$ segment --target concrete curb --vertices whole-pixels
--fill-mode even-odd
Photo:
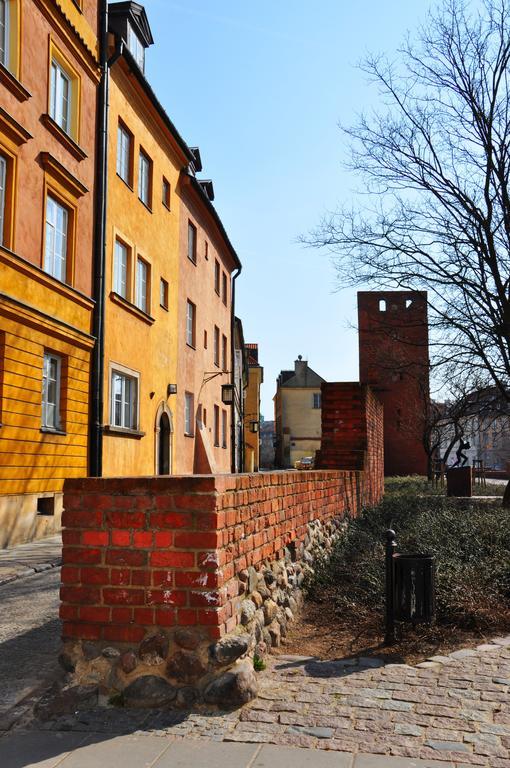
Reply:
[[[32,566],[18,566],[20,570],[14,573],[10,573],[7,575],[3,574],[2,571],[10,571],[15,569],[15,567],[4,567],[0,565],[0,587],[4,585],[29,576],[60,567],[62,563],[62,558],[60,557],[55,560],[56,561],[39,563]]]

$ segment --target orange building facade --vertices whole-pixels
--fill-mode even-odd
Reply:
[[[105,300],[102,444],[103,448],[102,474],[106,476],[161,475],[230,470],[231,444],[230,408],[221,403],[221,385],[230,381],[231,273],[240,264],[211,202],[212,183],[198,181],[195,174],[201,170],[199,151],[188,147],[165,112],[144,76],[145,52],[153,42],[148,17],[139,3],[125,2],[109,4],[110,60],[108,135],[108,199],[106,223]]]
[[[258,343],[245,343],[248,369],[248,383],[245,391],[244,414],[244,471],[251,472],[258,471],[260,467],[260,404],[261,386],[263,382],[263,368],[259,363],[259,356]]]
[[[90,357],[94,342],[91,332],[93,257],[96,125],[98,73],[98,0],[2,0],[0,7],[0,487],[0,548],[50,533],[60,527],[61,491],[64,478],[87,476]]]

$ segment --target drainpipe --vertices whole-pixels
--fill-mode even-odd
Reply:
[[[239,266],[232,278],[231,303],[231,381],[233,397],[232,396],[231,413],[231,469],[232,473],[236,473],[236,426],[235,391],[235,305],[235,282],[241,273],[243,266]]]
[[[101,76],[98,91],[95,212],[94,255],[94,279],[93,283],[95,304],[93,314],[93,333],[95,340],[91,366],[91,398],[89,460],[89,474],[93,477],[101,477],[103,468],[103,420],[104,398],[103,387],[104,367],[105,278],[107,197],[108,185],[108,119],[109,97],[109,69],[122,54],[123,42],[118,43],[112,58],[108,61],[108,0],[100,0],[100,31],[99,35],[100,67]]]

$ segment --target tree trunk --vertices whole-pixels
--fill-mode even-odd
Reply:
[[[505,508],[510,509],[510,480],[507,484],[503,497],[502,505],[504,509]]]

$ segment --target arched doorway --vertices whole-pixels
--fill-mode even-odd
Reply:
[[[171,432],[170,427],[170,423],[167,413],[163,412],[160,418],[159,427],[158,452],[158,475],[166,475],[170,474],[170,438]]]
[[[161,403],[157,411],[155,423],[155,474],[160,475],[168,475],[172,473],[172,439],[173,425],[172,414],[165,403]]]

